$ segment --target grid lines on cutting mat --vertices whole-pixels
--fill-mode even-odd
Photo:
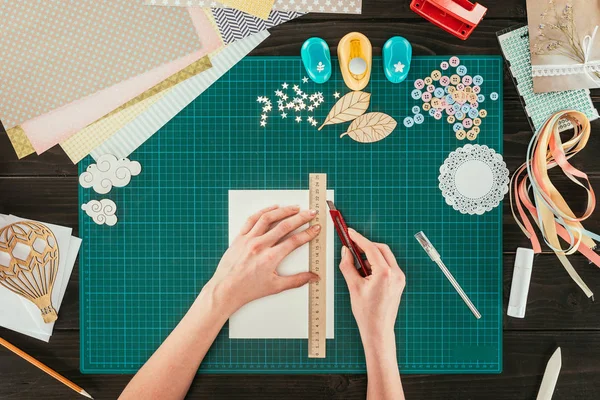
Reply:
[[[117,203],[119,223],[113,227],[96,225],[80,211],[80,230],[84,240],[80,259],[81,321],[81,370],[87,373],[135,373],[176,325],[213,272],[228,243],[228,189],[307,189],[309,172],[327,172],[329,188],[335,190],[336,205],[350,225],[375,241],[389,243],[408,279],[396,325],[398,359],[402,373],[499,373],[502,367],[502,206],[481,216],[462,215],[445,204],[438,186],[439,167],[451,151],[469,142],[457,140],[450,124],[425,114],[425,123],[406,129],[401,123],[417,102],[409,96],[415,80],[427,76],[449,57],[414,57],[406,83],[393,85],[384,78],[381,58],[374,58],[371,82],[365,91],[372,93],[370,111],[386,112],[399,122],[395,132],[379,143],[361,144],[340,136],[349,124],[327,126],[321,131],[306,123],[279,117],[274,92],[285,82],[298,85],[307,93],[322,91],[326,102],[313,112],[320,124],[335,103],[333,92],[348,93],[334,58],[333,76],[326,84],[301,83],[305,72],[299,57],[246,57],[129,157],[142,163],[143,171],[129,185],[105,195]],[[200,373],[357,373],[365,371],[364,354],[343,277],[335,272],[335,338],[327,341],[327,358],[308,359],[308,340],[229,340],[226,324],[203,362]],[[480,107],[488,110],[476,142],[502,152],[502,58],[490,56],[461,56],[461,63],[485,79],[481,90],[487,99],[492,91],[501,94],[497,102],[488,100]],[[435,264],[427,256],[412,235],[423,229],[483,317],[477,321]],[[274,106],[265,128],[259,126],[262,105],[256,102],[257,96],[269,96]],[[100,197],[89,190],[80,188],[80,204]],[[80,173],[93,161],[89,157],[80,163]],[[335,258],[338,265],[340,248],[336,238]]]

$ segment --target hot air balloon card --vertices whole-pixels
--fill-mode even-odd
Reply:
[[[57,314],[81,244],[81,240],[71,236],[72,229],[55,225],[22,219],[11,215],[0,218],[0,305],[0,325],[10,329],[47,342],[51,336]]]

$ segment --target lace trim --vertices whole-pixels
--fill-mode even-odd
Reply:
[[[534,77],[553,76],[570,75],[586,73],[591,73],[600,72],[600,60],[598,61],[592,61],[585,64],[559,65],[538,65],[532,66],[532,76]]]

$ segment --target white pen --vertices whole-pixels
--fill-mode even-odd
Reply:
[[[422,231],[415,234],[415,237],[429,256],[439,267],[468,307],[477,319],[481,319],[481,315],[454,277],[442,261],[440,255]]]

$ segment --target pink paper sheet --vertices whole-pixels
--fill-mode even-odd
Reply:
[[[216,31],[204,12],[201,8],[187,8],[201,41],[202,49],[177,60],[161,66],[136,77],[130,79],[68,104],[50,112],[25,122],[21,125],[37,154],[41,154],[57,144],[67,139],[85,127],[179,71],[207,54],[217,50],[222,43],[220,36]]]

